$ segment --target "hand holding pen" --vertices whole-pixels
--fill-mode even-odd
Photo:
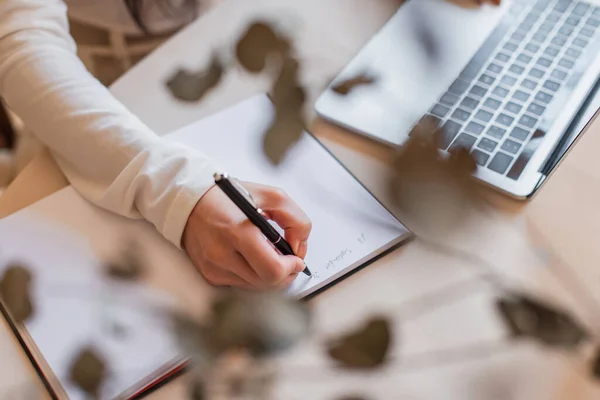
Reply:
[[[282,255],[295,255],[291,246],[268,221],[264,216],[264,212],[255,201],[251,194],[236,180],[227,176],[227,174],[215,174],[215,183],[246,216],[276,248]],[[307,266],[302,272],[309,276],[313,276]],[[280,193],[281,198],[286,194]]]
[[[284,229],[285,238],[298,257],[281,255],[265,236],[225,194],[216,184],[198,202],[189,216],[182,239],[182,245],[193,263],[208,282],[216,286],[231,286],[250,290],[287,287],[305,268],[302,258],[306,255],[306,243],[311,230],[311,222],[299,206],[288,196],[280,190],[269,186],[244,182],[244,188],[251,192],[254,199],[271,219]]]

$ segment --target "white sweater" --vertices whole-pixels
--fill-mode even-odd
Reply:
[[[184,146],[165,141],[157,136],[110,94],[108,90],[89,73],[76,55],[76,46],[69,33],[66,4],[61,0],[0,0],[0,95],[33,133],[51,150],[70,183],[87,199],[105,209],[132,218],[146,218],[170,241],[179,247],[183,230],[191,211],[200,198],[213,184],[212,175],[218,167],[204,155]]]

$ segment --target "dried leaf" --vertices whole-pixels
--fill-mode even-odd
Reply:
[[[264,69],[269,56],[274,53],[282,55],[286,54],[289,50],[290,45],[287,39],[280,37],[268,23],[260,21],[252,24],[249,27],[239,40],[236,46],[236,56],[239,63],[248,71],[254,73],[259,73]]]
[[[207,328],[191,317],[174,311],[170,316],[178,344],[181,349],[181,353],[190,358],[192,364],[196,367],[204,367],[213,362],[217,355],[217,349],[210,343],[209,334]]]
[[[5,305],[16,323],[23,323],[32,316],[34,311],[31,294],[31,287],[32,275],[27,267],[19,264],[14,264],[7,267],[0,282],[0,294]]]
[[[600,348],[598,348],[597,347],[595,356],[592,363],[592,369],[591,371],[594,378],[599,379],[600,379]]]
[[[207,69],[196,72],[191,72],[184,69],[179,69],[172,77],[167,80],[166,85],[174,96],[179,99],[188,102],[196,102],[200,100],[219,84],[224,73],[224,67],[219,59],[214,55]]]
[[[207,399],[205,386],[203,382],[197,379],[194,379],[190,384],[189,392],[190,394],[190,400],[203,400]]]
[[[514,337],[519,338],[526,337],[552,347],[571,349],[579,345],[581,341],[590,336],[573,316],[564,311],[543,303],[526,295],[513,294],[497,300],[496,307]]]
[[[340,400],[367,400],[367,397],[362,396],[358,395],[346,395],[348,396],[344,396],[340,398],[338,399]]]
[[[86,393],[93,397],[98,397],[102,385],[107,377],[108,373],[107,367],[104,358],[97,353],[95,349],[89,347],[80,350],[72,362],[69,375],[72,382],[73,382]]]
[[[121,260],[108,264],[106,268],[106,272],[109,277],[119,280],[128,281],[135,281],[141,279],[145,272],[143,261],[138,255],[140,251],[136,244],[130,243],[126,248]]]
[[[360,86],[368,86],[373,84],[377,81],[375,77],[363,73],[356,76],[343,81],[336,84],[332,86],[331,90],[338,94],[342,95],[346,95],[350,93],[354,89]]]
[[[211,339],[216,348],[223,351],[239,348],[243,348],[254,356],[259,357],[273,355],[289,348],[306,335],[309,327],[310,317],[307,306],[303,303],[289,298],[281,294],[271,293],[252,293],[232,291],[224,294],[222,298],[215,303],[211,328]]]
[[[287,58],[284,62],[278,78],[273,85],[272,94],[272,99],[275,106],[275,118],[265,134],[263,142],[263,146],[266,156],[275,164],[279,164],[283,159],[288,150],[301,138],[306,126],[303,115],[303,106],[306,99],[306,94],[304,90],[298,82],[298,75],[299,65],[297,61],[291,58]]]
[[[386,318],[381,317],[370,320],[363,328],[344,336],[331,342],[328,347],[328,355],[345,367],[350,368],[368,369],[380,366],[384,363],[389,347],[391,339],[390,324]]]
[[[459,146],[452,149],[445,155],[440,152],[439,148],[445,148],[443,128],[438,126],[438,121],[430,117],[425,117],[413,127],[408,139],[398,150],[394,160],[392,173],[389,183],[390,196],[403,219],[412,225],[414,232],[423,235],[446,235],[456,231],[459,224],[466,222],[474,207],[485,204],[480,187],[472,177],[477,167],[475,160],[468,150]]]

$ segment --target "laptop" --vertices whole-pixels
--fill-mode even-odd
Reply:
[[[398,146],[405,142],[415,125],[427,121],[435,123],[442,134],[441,152],[447,152],[460,146],[469,149],[478,163],[476,179],[516,198],[525,199],[533,195],[552,171],[600,106],[598,91],[600,72],[600,2],[568,0],[503,0],[500,6],[486,5],[476,9],[465,9],[443,0],[409,0],[358,53],[317,100],[316,112],[326,119],[391,146]],[[345,96],[330,90],[336,84],[362,73],[376,77],[375,84],[357,86]]]

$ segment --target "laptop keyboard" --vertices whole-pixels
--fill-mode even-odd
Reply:
[[[566,102],[577,81],[600,49],[598,35],[600,20],[600,8],[584,2],[569,0],[553,0],[521,1],[517,0],[457,78],[424,117],[440,126],[442,134],[441,148],[445,150],[461,147],[469,149],[480,166],[515,180],[518,179],[539,143],[541,138],[549,128],[555,116],[545,112],[551,102]]]

